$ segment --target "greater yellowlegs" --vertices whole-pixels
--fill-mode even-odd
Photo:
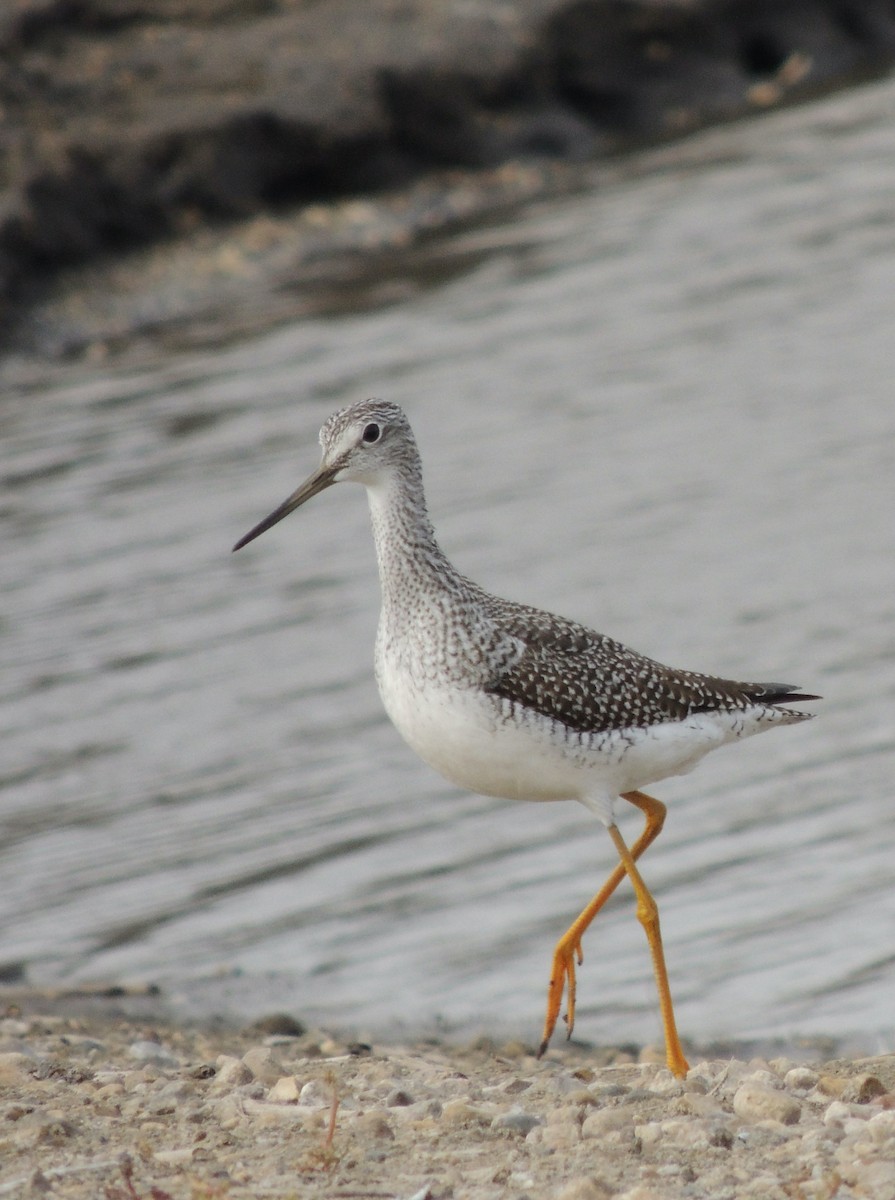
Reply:
[[[792,702],[819,699],[785,684],[739,682],[668,668],[568,619],[493,596],[458,572],[440,549],[427,513],[418,448],[407,417],[396,404],[368,399],[336,413],[321,427],[321,465],[294,493],[236,544],[236,551],[333,483],[356,480],[367,488],[383,598],[375,649],[376,678],[387,713],[410,747],[453,783],[486,795],[523,800],[578,799],[606,825],[620,861],[603,886],[556,944],[548,990],[547,1012],[539,1054],[545,1052],[566,993],[568,1035],[575,1024],[576,962],[582,962],[582,935],[626,874],[631,881],[653,961],[670,1070],[680,1077],[688,1068],[675,1025],[656,905],[635,863],[663,828],[666,806],[639,789],[667,777],[688,772],[712,749],[771,728],[803,721],[811,715],[789,707]],[[619,797],[639,808],[646,821],[639,839],[629,848],[616,826],[616,807]]]

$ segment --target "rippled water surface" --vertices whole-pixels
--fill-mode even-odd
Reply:
[[[461,568],[494,590],[574,616],[668,662],[737,677],[789,679],[825,696],[816,721],[724,750],[691,776],[658,785],[670,819],[642,868],[659,901],[680,1027],[689,1038],[857,1034],[870,1049],[892,1048],[895,974],[895,469],[895,86],[888,82],[703,136],[627,163],[577,197],[539,206],[505,225],[456,240],[457,253],[492,247],[475,270],[374,312],[304,322],[229,348],[127,368],[8,370],[0,410],[4,456],[0,809],[0,962],[35,983],[116,979],[157,981],[190,1009],[257,1015],[275,1008],[360,1029],[458,1027],[538,1037],[552,943],[614,865],[611,842],[592,816],[574,804],[514,805],[461,793],[419,763],[384,718],[371,673],[379,588],[361,489],[333,489],[235,557],[228,548],[316,465],[316,429],[333,408],[375,394],[405,405],[422,444],[432,513],[444,547]],[[577,1032],[590,1040],[653,1039],[659,1029],[648,955],[629,892],[623,888],[586,938]]]

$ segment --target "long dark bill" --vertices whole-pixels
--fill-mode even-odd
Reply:
[[[234,552],[238,550],[272,527],[305,502],[330,486],[335,482],[335,471],[328,467],[320,467],[291,495],[277,508],[253,528],[232,547]]]

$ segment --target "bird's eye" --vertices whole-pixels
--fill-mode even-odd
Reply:
[[[363,442],[367,444],[373,444],[379,440],[381,433],[380,426],[375,423],[369,423],[364,429],[362,435]]]

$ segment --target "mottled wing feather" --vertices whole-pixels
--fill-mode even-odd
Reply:
[[[502,630],[517,640],[520,650],[511,662],[496,672],[487,691],[580,731],[596,733],[615,728],[630,728],[683,720],[694,713],[743,709],[756,704],[777,705],[784,701],[815,698],[798,694],[790,685],[742,683],[685,671],[673,670],[585,627],[534,609],[494,600],[492,613]]]

